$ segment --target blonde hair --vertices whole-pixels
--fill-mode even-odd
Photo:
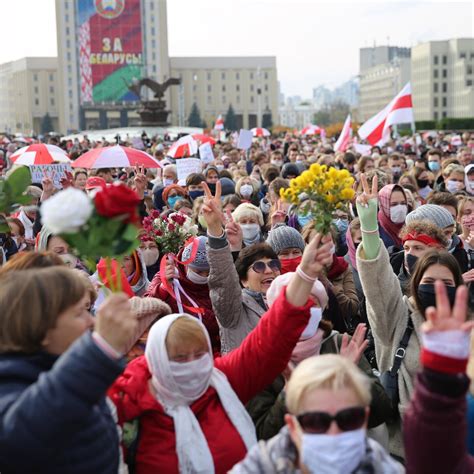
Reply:
[[[455,173],[464,175],[464,167],[456,163],[450,163],[443,171],[443,176],[445,177],[449,177],[450,175]]]
[[[371,395],[370,390],[371,384],[370,380],[353,362],[346,358],[336,354],[327,354],[311,357],[306,359],[299,364],[293,372],[288,384],[286,395],[286,402],[289,413],[297,416],[301,411],[301,402],[305,395],[318,389],[328,389],[334,391],[345,389],[352,390],[363,406],[369,406],[371,399]]]
[[[242,203],[236,208],[232,214],[233,217],[236,222],[239,222],[240,219],[244,217],[257,217],[260,226],[264,225],[263,215],[260,209],[252,204],[248,203]]]
[[[176,319],[169,328],[165,342],[168,353],[170,352],[170,347],[177,345],[182,345],[189,346],[194,344],[209,348],[207,339],[201,327],[197,322],[190,318],[182,316]]]

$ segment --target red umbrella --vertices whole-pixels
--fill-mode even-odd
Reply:
[[[191,135],[195,140],[201,142],[201,144],[208,143],[210,143],[213,147],[216,143],[216,140],[208,135],[196,133],[196,134]]]
[[[321,132],[321,128],[319,126],[311,124],[303,128],[300,133],[303,135],[313,135],[317,134]]]
[[[38,144],[21,147],[20,149],[10,156],[10,160],[17,165],[25,165],[29,166],[34,165],[39,165],[52,164],[56,162],[67,163],[71,161],[64,150],[54,145]]]
[[[138,165],[147,168],[161,168],[160,163],[150,155],[134,148],[126,147],[116,145],[112,146],[92,149],[81,156],[73,162],[71,166],[77,168],[95,169],[102,168],[114,168],[133,167]]]
[[[270,132],[267,129],[263,128],[252,128],[251,131],[253,136],[256,137],[265,137],[270,136]]]

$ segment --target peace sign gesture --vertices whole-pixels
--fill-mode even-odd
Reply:
[[[207,224],[207,227],[210,234],[217,237],[221,235],[224,221],[224,217],[222,212],[221,195],[221,183],[219,180],[216,184],[215,196],[213,196],[206,182],[202,182],[204,193],[204,201],[201,212]]]
[[[457,289],[454,307],[452,310],[444,283],[438,279],[435,283],[436,303],[436,307],[429,307],[426,311],[426,320],[421,327],[422,332],[427,333],[435,331],[441,332],[446,331],[460,330],[467,332],[471,330],[474,326],[474,321],[466,321],[467,313],[468,290],[466,286],[461,286]]]
[[[370,190],[366,175],[362,172],[361,177],[361,182],[363,191],[364,192],[357,197],[357,203],[365,207],[367,207],[370,201],[373,199],[377,200],[378,192],[378,178],[375,174],[372,181],[372,189]]]
[[[272,227],[273,227],[278,224],[283,223],[285,222],[287,215],[283,207],[283,205],[280,199],[278,199],[276,203],[276,207],[270,218],[271,226]]]

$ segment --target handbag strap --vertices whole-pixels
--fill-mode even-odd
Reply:
[[[408,345],[412,332],[414,328],[412,320],[409,314],[407,326],[400,342],[396,350],[392,366],[389,373],[393,376],[397,375],[400,368],[403,360],[406,354],[406,349]]]

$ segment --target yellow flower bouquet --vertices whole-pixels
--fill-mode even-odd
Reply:
[[[314,228],[321,234],[326,235],[330,230],[334,212],[338,209],[342,209],[348,202],[352,200],[355,194],[353,187],[354,179],[351,175],[348,170],[339,170],[325,165],[313,164],[310,168],[297,177],[290,181],[290,187],[286,189],[281,189],[280,196],[284,200],[298,206],[302,202],[304,203],[299,209],[306,214],[311,214],[314,224]]]

